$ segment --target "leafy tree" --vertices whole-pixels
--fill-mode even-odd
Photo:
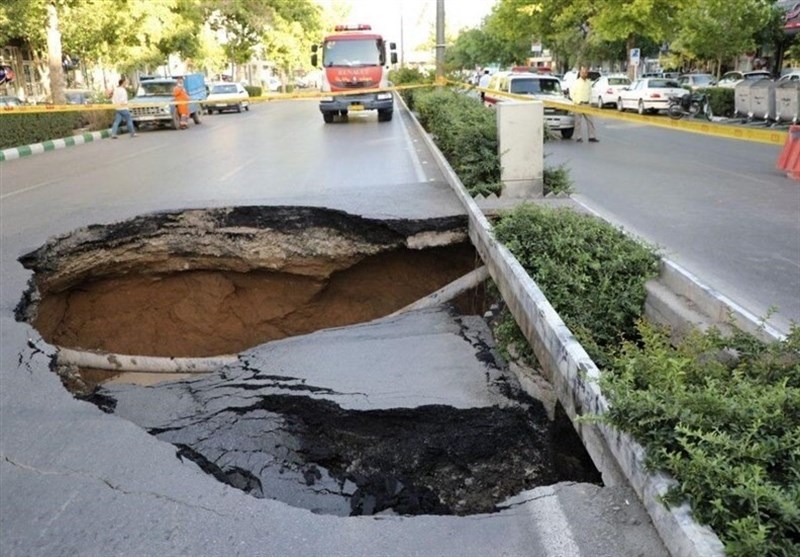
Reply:
[[[727,59],[756,48],[755,34],[769,22],[772,11],[770,6],[762,0],[690,0],[680,12],[680,26],[673,49],[685,52],[698,59],[714,61],[715,73],[719,76],[723,62]]]

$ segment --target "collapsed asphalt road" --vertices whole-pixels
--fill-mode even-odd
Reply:
[[[340,375],[320,376],[326,365],[321,361],[291,377],[270,355],[278,346],[255,349],[242,357],[241,362],[207,378],[147,387],[113,387],[100,389],[91,399],[110,412],[133,421],[158,438],[176,445],[180,457],[188,458],[217,479],[258,497],[272,498],[319,513],[347,516],[392,512],[404,515],[433,514],[472,514],[494,512],[500,503],[524,490],[561,481],[592,481],[599,484],[600,478],[575,436],[571,445],[562,437],[554,447],[553,428],[541,403],[524,395],[514,380],[504,373],[491,347],[491,336],[485,322],[477,317],[461,317],[438,310],[430,316],[459,328],[458,335],[471,345],[485,367],[483,377],[475,377],[475,387],[485,392],[479,402],[492,406],[457,407],[420,400],[420,407],[380,403],[380,392],[392,383],[373,376],[370,367],[348,370],[347,375],[358,377],[358,392],[345,393],[334,390]],[[408,369],[395,379],[405,382],[419,373]],[[314,340],[296,341],[294,349]],[[308,379],[324,380],[324,387]]]

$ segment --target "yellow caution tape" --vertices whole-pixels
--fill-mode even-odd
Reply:
[[[782,146],[786,140],[789,131],[718,123],[693,119],[684,119],[676,120],[661,116],[646,116],[616,111],[604,110],[586,105],[575,105],[569,101],[557,102],[547,100],[543,102],[545,106],[569,111],[575,113],[587,114],[665,128],[719,137],[749,141]],[[532,100],[530,96],[507,93],[442,79],[434,83],[399,85],[390,87],[339,92],[301,91],[289,93],[270,93],[247,99],[251,103],[296,100],[307,100],[327,97],[390,92],[445,85],[455,86],[463,89],[490,93],[495,97],[528,102]],[[75,112],[115,110],[116,106],[108,104],[71,105],[46,105],[0,106],[0,115],[26,113]],[[162,107],[166,105],[189,104],[188,102],[160,102],[143,104],[129,104],[128,108],[139,108]],[[202,104],[210,104],[216,101],[190,101]]]
[[[548,107],[560,109],[575,113],[587,114],[649,125],[658,127],[726,138],[784,146],[789,130],[781,130],[765,128],[757,128],[739,125],[718,123],[696,119],[683,119],[677,120],[662,116],[650,116],[618,111],[605,110],[586,105],[576,105],[570,101],[560,102],[542,100],[543,104]],[[496,90],[477,87],[451,81],[448,83],[465,89],[491,93],[492,97],[497,97],[528,102],[532,100],[530,96],[500,92]]]
[[[251,103],[267,102],[285,100],[305,100],[336,96],[356,95],[398,91],[432,86],[432,84],[411,84],[383,88],[361,89],[352,91],[336,92],[304,91],[288,93],[270,93],[255,97],[250,97],[246,100]],[[45,104],[16,106],[0,106],[0,117],[4,114],[36,113],[74,112],[116,110],[118,106],[106,103],[99,104],[77,105],[74,104],[64,105]],[[219,101],[207,100],[196,101],[192,100],[179,102],[129,103],[126,109],[160,107],[169,105],[202,104],[214,104]]]

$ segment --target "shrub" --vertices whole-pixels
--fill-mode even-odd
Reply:
[[[433,79],[430,73],[421,71],[418,68],[405,67],[390,71],[388,79],[395,85],[415,84],[432,83]]]
[[[472,195],[474,191],[479,191],[499,182],[500,174],[500,163],[497,151],[497,134],[494,113],[485,109],[477,99],[460,94],[445,88],[437,88],[414,91],[414,104],[420,122],[433,137],[437,145]]]
[[[115,112],[112,108],[108,110],[101,110],[87,111],[79,113],[78,121],[81,126],[86,128],[90,131],[97,131],[107,129],[111,127],[115,116]]]
[[[602,378],[602,387],[612,406],[603,418],[621,430],[631,433],[647,450],[649,466],[670,473],[679,484],[666,496],[670,504],[688,500],[698,520],[711,526],[726,545],[726,554],[733,557],[800,555],[800,328],[794,327],[785,341],[765,344],[742,332],[724,339],[717,330],[692,334],[676,348],[671,346],[668,332],[642,322],[639,326],[641,343],[627,343]]]
[[[711,109],[713,115],[723,117],[733,117],[735,114],[735,90],[731,88],[714,87],[701,90],[708,95]]]
[[[250,97],[258,97],[262,96],[262,91],[263,91],[262,87],[258,86],[253,86],[248,85],[244,86]]]
[[[644,311],[645,282],[658,274],[658,258],[653,249],[625,236],[622,231],[601,220],[563,208],[553,209],[527,204],[503,216],[495,226],[495,237],[508,247],[528,273],[537,283],[549,301],[597,364],[603,368],[623,340],[638,339],[637,322]],[[528,344],[520,332],[515,331],[504,337],[521,345]]]
[[[543,170],[543,185],[544,193],[569,194],[573,192],[573,183],[569,175],[569,171],[565,164],[563,164],[553,167],[549,167],[545,166]]]
[[[53,113],[25,113],[0,115],[0,149],[38,143],[44,141],[71,136],[80,117],[80,112],[55,112]]]

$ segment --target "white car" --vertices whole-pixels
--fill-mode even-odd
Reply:
[[[715,86],[716,82],[711,74],[699,73],[694,74],[682,74],[677,80],[680,86],[684,87],[688,87],[693,91],[699,89],[711,87]]]
[[[226,110],[231,110],[242,113],[242,109],[249,110],[249,94],[242,84],[229,82],[211,83],[208,97],[204,105],[207,113],[210,114],[216,111],[220,113]]]
[[[591,99],[596,101],[598,108],[602,108],[606,105],[611,104],[616,105],[619,94],[622,89],[631,85],[630,79],[624,75],[605,75],[599,77],[592,85]]]
[[[778,79],[778,83],[789,82],[793,82],[800,81],[800,71],[794,70],[783,75]]]
[[[523,95],[530,96],[537,100],[557,102],[563,104],[572,104],[572,102],[565,98],[561,86],[561,81],[557,78],[547,75],[524,72],[510,72],[502,71],[492,75],[483,98],[485,106],[493,107],[498,103],[514,99],[506,95]],[[572,113],[560,108],[544,106],[544,113],[545,123],[551,131],[559,131],[563,139],[570,139],[574,132],[575,121]]]
[[[669,99],[673,96],[683,96],[689,92],[680,86],[677,81],[663,78],[647,78],[637,80],[629,87],[621,90],[617,99],[617,107],[619,111],[629,110],[637,110],[639,114],[667,109],[669,105]]]
[[[716,87],[729,88],[734,88],[740,82],[744,80],[748,81],[764,79],[771,79],[771,75],[768,71],[760,70],[745,72],[733,71],[725,73],[717,83]]]

